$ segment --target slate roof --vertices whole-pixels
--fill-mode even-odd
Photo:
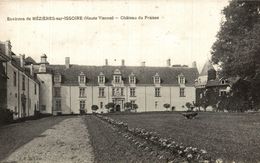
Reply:
[[[161,85],[167,84],[172,85],[178,85],[178,76],[182,73],[185,77],[186,81],[186,85],[195,85],[195,80],[198,76],[198,72],[197,68],[177,67],[160,67],[126,66],[90,66],[76,65],[72,65],[67,70],[64,65],[48,65],[48,69],[52,69],[52,73],[54,74],[58,73],[62,75],[62,84],[78,85],[78,76],[82,71],[86,76],[87,80],[87,84],[94,85],[98,85],[98,76],[101,72],[105,75],[106,79],[106,85],[110,84],[113,78],[113,74],[116,69],[119,69],[122,75],[122,79],[124,82],[124,84],[129,84],[128,76],[132,73],[134,73],[136,77],[136,84],[149,84],[153,85],[153,77],[157,72],[161,79]]]
[[[208,74],[208,70],[213,69],[214,69],[213,65],[209,62],[211,61],[207,61],[204,65],[200,74],[200,76],[207,76]]]
[[[25,65],[26,65],[35,64],[33,65],[37,64],[35,60],[29,56],[29,58],[28,56],[25,60]]]

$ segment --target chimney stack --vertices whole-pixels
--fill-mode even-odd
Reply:
[[[24,68],[24,61],[25,63],[24,59],[25,61],[25,55],[23,54],[24,55],[20,54],[20,67]]]
[[[10,57],[12,57],[12,46],[10,40],[6,40],[5,45],[5,54]]]
[[[65,57],[65,65],[66,69],[70,68],[70,57]]]
[[[193,63],[192,61],[192,68],[197,68],[197,65],[195,60]]]
[[[144,67],[145,67],[145,61],[143,61],[142,63],[141,61],[141,66]]]
[[[31,64],[30,67],[30,75],[33,76],[34,76],[33,64]]]
[[[167,59],[167,67],[171,67],[171,59]]]
[[[123,58],[121,61],[121,66],[125,66],[125,60]]]
[[[108,66],[108,59],[105,59],[105,66]]]

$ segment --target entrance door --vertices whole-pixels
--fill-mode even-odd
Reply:
[[[116,105],[116,112],[120,112],[121,111],[121,107],[118,103],[118,105]]]

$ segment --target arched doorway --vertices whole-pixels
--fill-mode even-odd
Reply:
[[[115,106],[117,107],[115,108],[116,110],[116,112],[120,112],[121,110],[121,106],[119,104]]]

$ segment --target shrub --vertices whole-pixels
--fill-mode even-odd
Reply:
[[[169,107],[170,109],[170,104],[166,103],[162,106],[167,109],[166,110],[167,112]]]
[[[13,120],[13,111],[9,109],[0,108],[0,124],[7,124],[12,122]]]
[[[92,105],[91,108],[93,112],[96,112],[98,110],[98,106],[96,105]]]
[[[112,102],[109,103],[105,105],[105,108],[108,109],[108,112],[113,112],[113,111],[115,104]],[[112,110],[109,110],[110,109]]]

